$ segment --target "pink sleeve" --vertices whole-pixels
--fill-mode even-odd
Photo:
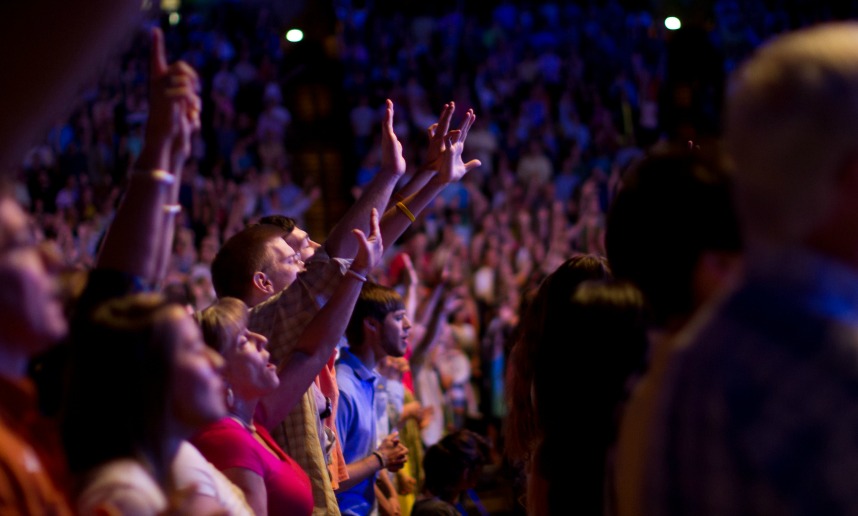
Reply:
[[[232,468],[241,468],[249,470],[261,476],[265,474],[262,458],[258,455],[253,437],[246,429],[230,418],[225,418],[207,427],[193,438],[192,442],[209,462],[221,471]]]

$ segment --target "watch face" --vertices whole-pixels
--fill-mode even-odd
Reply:
[[[330,398],[329,397],[325,397],[326,402],[325,405],[325,409],[319,415],[320,419],[325,419],[331,416],[332,412],[332,402]]]

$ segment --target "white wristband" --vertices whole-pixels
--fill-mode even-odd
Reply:
[[[346,275],[349,275],[362,282],[365,283],[368,281],[367,277],[351,269],[346,270]]]

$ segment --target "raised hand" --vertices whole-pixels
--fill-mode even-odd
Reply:
[[[455,103],[451,102],[444,105],[438,121],[430,126],[427,130],[429,144],[426,155],[426,169],[437,171],[441,164],[440,160],[445,147],[445,137],[448,132],[452,116],[455,110]]]
[[[392,102],[389,98],[386,102],[386,108],[382,126],[382,144],[381,169],[392,172],[397,175],[403,175],[406,170],[406,162],[402,152],[402,145],[394,132],[393,125],[394,107]]]
[[[418,285],[419,283],[419,279],[418,274],[409,254],[402,254],[403,268],[406,273],[405,276],[405,286]]]
[[[164,145],[170,154],[170,164],[173,168],[183,165],[185,159],[190,154],[191,134],[200,127],[200,116],[201,101],[198,94],[200,87],[198,75],[191,66],[181,60],[169,65],[167,63],[163,34],[158,28],[152,30],[152,50],[150,58],[150,108],[146,131],[147,142],[157,145]]]
[[[472,160],[465,164],[461,158],[464,148],[464,144],[469,130],[476,118],[472,109],[469,109],[459,129],[450,131],[445,136],[445,145],[440,158],[440,165],[438,169],[438,175],[441,180],[448,183],[458,181],[469,171],[481,165],[479,160]]]
[[[361,229],[353,229],[353,233],[359,242],[357,254],[352,264],[351,268],[358,272],[369,272],[380,263],[384,250],[379,223],[378,212],[374,207],[371,212],[370,231],[368,238]]]

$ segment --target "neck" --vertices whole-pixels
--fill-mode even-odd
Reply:
[[[350,346],[351,353],[357,357],[363,365],[364,365],[369,369],[375,369],[384,357],[382,353],[377,352],[376,347],[371,342],[366,341],[357,347]]]
[[[177,423],[172,423],[168,428],[161,447],[155,446],[156,449],[147,450],[142,453],[146,463],[158,483],[169,491],[174,482],[171,471],[171,466],[181,444],[191,434],[180,427]]]
[[[253,418],[258,402],[258,398],[250,400],[242,397],[236,394],[232,405],[228,409],[231,416],[237,419],[248,428],[253,427]]]

